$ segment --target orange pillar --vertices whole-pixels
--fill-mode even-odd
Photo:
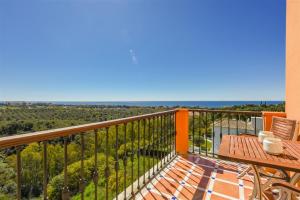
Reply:
[[[188,152],[188,141],[189,117],[188,109],[179,109],[176,113],[176,152],[179,154],[187,154]]]
[[[264,111],[262,112],[263,120],[263,130],[268,131],[270,131],[272,124],[272,120],[273,116],[286,118],[286,113],[284,112],[274,112]]]
[[[286,111],[288,119],[293,119],[298,121],[298,134],[300,137],[300,75],[300,36],[299,38],[300,32],[300,0],[286,0],[286,60],[286,91]]]

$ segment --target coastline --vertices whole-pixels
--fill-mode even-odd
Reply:
[[[68,106],[128,106],[149,107],[204,107],[209,108],[228,107],[246,105],[272,105],[281,104],[286,101],[0,101],[0,104],[5,105],[10,104],[14,105],[15,104],[44,104]]]

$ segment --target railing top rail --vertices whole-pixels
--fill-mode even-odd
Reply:
[[[189,109],[189,111],[202,112],[220,113],[224,113],[239,114],[254,115],[262,115],[262,111],[247,111],[231,110],[221,110],[205,109]]]
[[[150,118],[167,114],[176,113],[177,109],[171,110],[153,113],[124,118],[117,119],[100,122],[85,124],[81,125],[62,128],[42,131],[35,132],[18,135],[8,136],[0,138],[0,148],[5,148],[29,144],[34,142],[38,142],[48,140],[50,140],[62,137],[81,133],[87,131],[98,129],[105,128],[115,125],[123,124],[138,120]]]

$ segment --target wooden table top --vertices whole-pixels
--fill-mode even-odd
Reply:
[[[252,164],[260,166],[286,170],[288,171],[292,171],[300,173],[300,142],[298,142],[283,140],[284,152],[280,155],[271,155],[265,152],[261,143],[259,142],[257,137],[227,135],[225,135],[222,139],[218,155],[221,159],[250,164]]]

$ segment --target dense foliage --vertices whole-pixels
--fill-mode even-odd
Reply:
[[[275,104],[267,105],[266,102],[261,102],[260,105],[253,104],[241,105],[232,106],[228,107],[218,108],[216,109],[227,110],[231,110],[248,111],[269,111],[284,112],[285,110],[285,103],[277,104]]]
[[[116,107],[94,106],[62,106],[47,104],[19,104],[15,105],[4,105],[0,106],[0,137],[3,136],[12,135],[56,128],[65,127],[87,123],[104,121],[112,119],[120,118],[155,112],[164,110],[167,108],[159,107],[128,107],[124,106]]]

